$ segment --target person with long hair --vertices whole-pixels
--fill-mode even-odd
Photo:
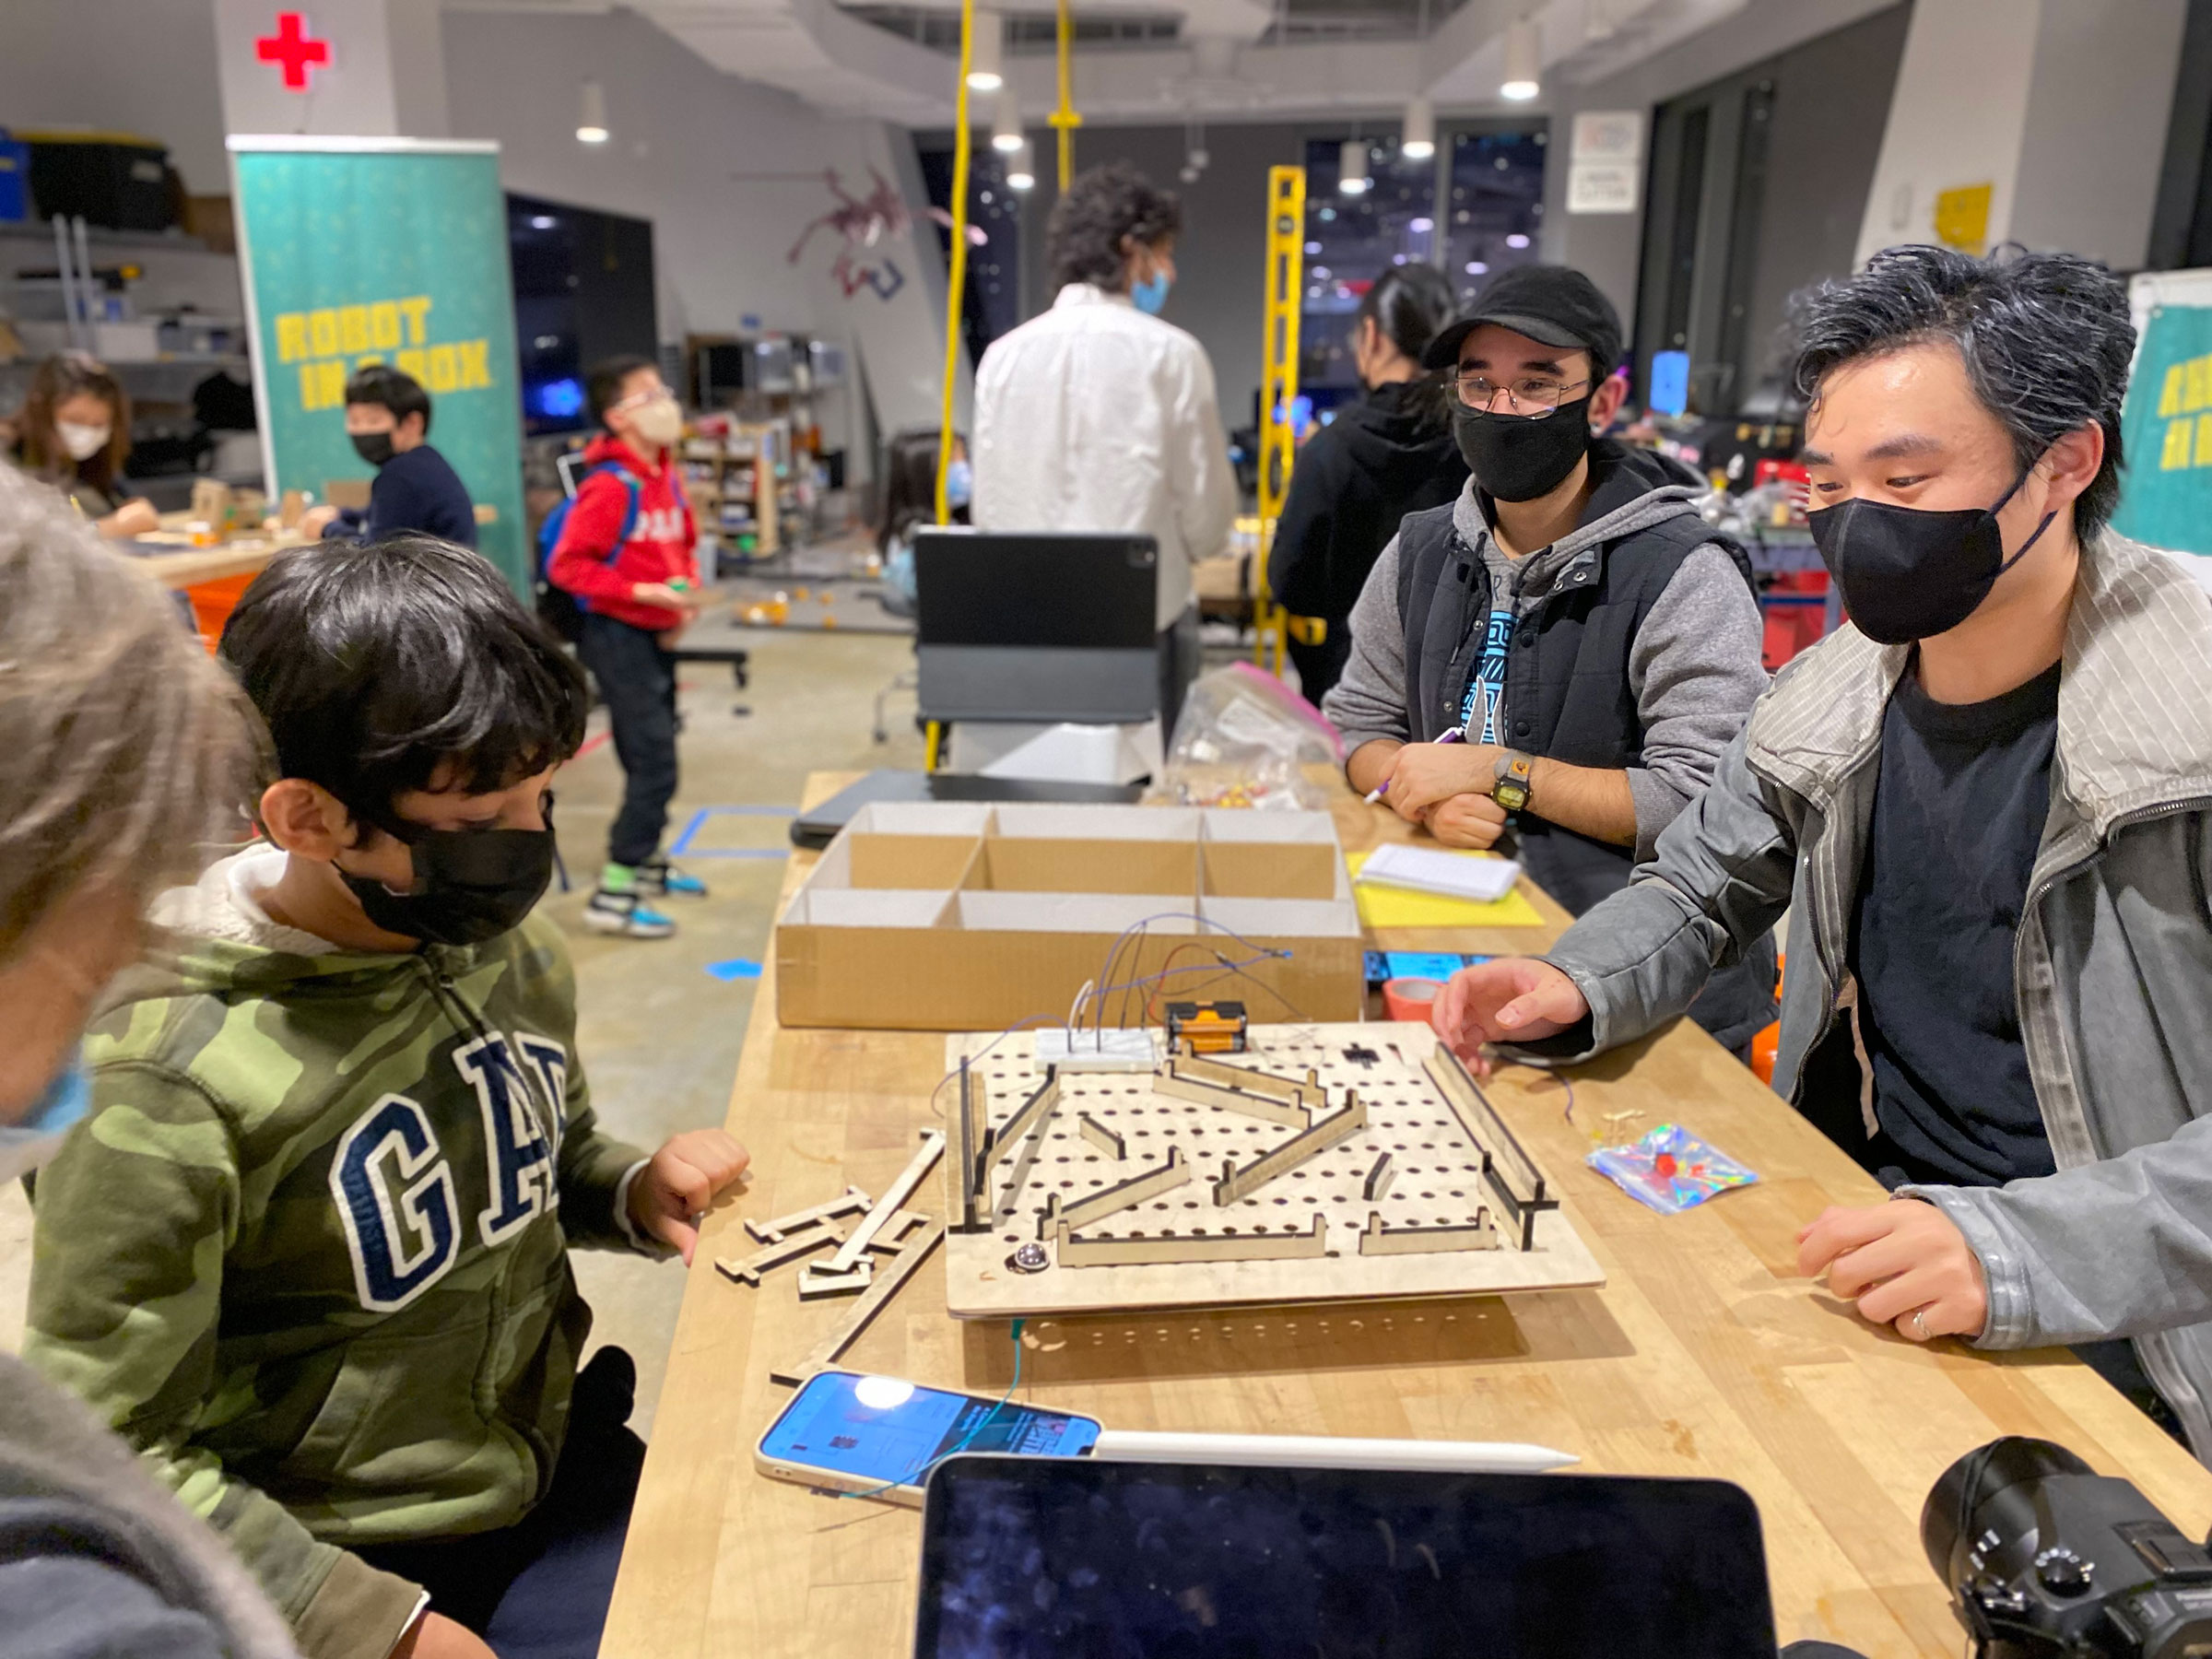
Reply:
[[[131,407],[129,397],[112,371],[88,354],[70,350],[48,358],[35,371],[15,427],[14,459],[25,471],[62,490],[105,536],[142,535],[158,527],[158,516],[149,502],[131,492],[123,469],[130,449]]]
[[[1299,619],[1288,648],[1305,696],[1317,705],[1341,674],[1350,648],[1348,618],[1370,571],[1406,514],[1447,504],[1460,494],[1469,471],[1454,442],[1447,400],[1440,382],[1420,369],[1421,353],[1453,314],[1452,282],[1433,265],[1410,264],[1386,270],[1363,295],[1351,334],[1354,366],[1365,395],[1308,440],[1298,457],[1268,561],[1269,592]]]
[[[916,594],[912,540],[914,531],[935,523],[935,486],[939,452],[939,432],[935,429],[912,429],[896,434],[887,445],[883,478],[883,500],[877,525],[877,547],[883,563],[883,606],[896,616],[914,615]],[[951,465],[947,477],[947,500],[954,524],[968,524],[972,489],[972,476],[964,438],[956,433]]]

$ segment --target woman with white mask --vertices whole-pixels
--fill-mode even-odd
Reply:
[[[124,538],[158,529],[158,515],[149,501],[132,494],[123,468],[130,449],[131,410],[129,398],[112,371],[85,353],[69,350],[47,359],[35,371],[21,411],[15,419],[14,458],[24,470],[62,490],[103,535]]]

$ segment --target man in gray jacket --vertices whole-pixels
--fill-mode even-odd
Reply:
[[[1450,846],[1488,848],[1512,827],[1513,851],[1536,881],[1575,915],[1624,887],[1662,830],[1700,790],[1765,687],[1760,615],[1743,551],[1709,529],[1690,501],[1700,492],[1656,455],[1591,436],[1619,407],[1621,329],[1612,305],[1581,271],[1539,265],[1509,271],[1487,285],[1476,307],[1438,334],[1422,359],[1448,381],[1454,437],[1473,476],[1455,502],[1407,515],[1375,565],[1350,616],[1351,654],[1323,707],[1348,742],[1347,779]],[[1771,944],[1755,947],[1717,979],[1692,1014],[1727,1047],[1741,1050],[1773,1018]]]
[[[1896,248],[1803,300],[1797,382],[1807,394],[1813,531],[1854,621],[1786,670],[1725,757],[1714,783],[1667,831],[1631,887],[1592,911],[1543,959],[1501,960],[1455,975],[1435,1010],[1438,1028],[1464,1053],[1488,1041],[1556,1060],[1581,1059],[1641,1035],[1683,1010],[1710,974],[1792,907],[1793,951],[1773,1086],[1906,1201],[1823,1213],[1800,1236],[1800,1267],[1913,1341],[1957,1335],[1992,1350],[2066,1343],[2205,1455],[2212,1451],[2212,605],[2176,561],[2104,529],[2119,488],[2121,406],[2134,341],[2124,288],[2100,265],[2059,253],[1981,260],[1946,249]]]

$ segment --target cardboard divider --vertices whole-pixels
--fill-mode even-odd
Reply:
[[[1361,995],[1362,935],[1333,826],[1326,814],[1255,814],[1124,806],[875,803],[863,808],[828,851],[782,916],[775,937],[779,1017],[784,1025],[985,1031],[1063,1017],[1086,981],[1100,985],[1089,1017],[1109,1025],[1154,1023],[1164,998],[1223,996],[1246,1000],[1257,1018],[1358,1018]]]

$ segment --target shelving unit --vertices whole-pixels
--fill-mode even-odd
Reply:
[[[778,423],[726,422],[726,429],[715,430],[712,416],[686,438],[683,453],[684,480],[702,535],[702,550],[712,545],[718,558],[725,547],[742,563],[771,556],[782,549],[782,514],[777,477],[787,440]]]

